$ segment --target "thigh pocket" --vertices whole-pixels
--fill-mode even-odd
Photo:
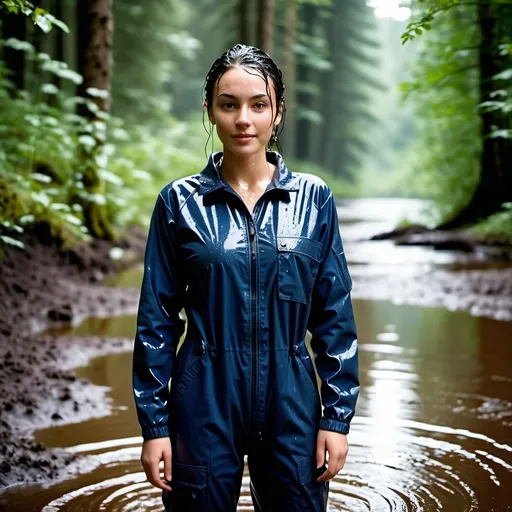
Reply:
[[[315,480],[320,476],[316,466],[316,457],[308,457],[297,462],[298,470],[298,479],[301,486],[301,510],[305,512],[325,512],[327,508],[328,491],[329,487],[328,482],[320,483]]]
[[[167,494],[166,510],[187,511],[203,511],[207,510],[207,497],[206,492],[208,472],[206,466],[198,466],[179,463],[173,463],[172,479],[170,485],[173,490]]]
[[[323,246],[320,242],[304,237],[289,237],[277,236],[278,262],[278,295],[280,299],[295,301],[306,304],[310,301],[314,283],[319,266]]]

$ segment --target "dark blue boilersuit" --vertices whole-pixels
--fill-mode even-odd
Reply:
[[[248,458],[253,501],[258,512],[317,512],[326,511],[328,484],[316,483],[316,441],[319,428],[347,434],[359,391],[357,336],[350,295],[352,285],[341,241],[335,203],[329,187],[321,179],[309,174],[291,173],[278,153],[267,152],[267,160],[277,165],[273,178],[251,214],[240,197],[221,177],[217,165],[222,153],[214,153],[202,173],[173,181],[160,192],[153,214],[147,244],[134,350],[133,381],[137,411],[144,439],[170,436],[172,447],[172,493],[164,497],[172,503],[172,512],[234,512],[239,497],[245,454]],[[321,400],[314,369],[305,344],[306,330],[311,332],[316,367],[321,383]],[[188,325],[184,343],[177,354],[177,345],[186,325],[179,313],[185,307]]]

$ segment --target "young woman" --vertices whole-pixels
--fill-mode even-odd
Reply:
[[[347,437],[359,390],[357,337],[350,296],[351,283],[338,226],[336,207],[331,191],[323,181],[313,175],[290,172],[279,154],[265,149],[274,145],[285,108],[281,72],[266,52],[238,44],[216,60],[206,78],[204,107],[223,144],[223,151],[212,154],[202,173],[173,181],[164,188],[157,199],[149,231],[134,350],[133,379],[135,401],[144,439],[141,460],[149,482],[164,491],[164,504],[174,512],[235,512],[244,468],[244,455],[248,457],[252,497],[256,511],[318,512],[327,510],[328,481],[342,469],[348,451]],[[322,389],[319,395],[314,368],[305,345],[306,330],[312,333],[311,345]],[[185,307],[188,326],[183,344],[177,354],[177,346],[186,326],[179,313]],[[159,462],[164,461],[164,477],[160,477]]]

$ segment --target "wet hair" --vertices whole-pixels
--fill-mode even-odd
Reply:
[[[255,70],[254,74],[262,77],[266,84],[266,91],[270,100],[272,112],[274,115],[274,108],[270,91],[270,85],[269,78],[272,80],[276,98],[277,106],[273,119],[275,119],[278,113],[279,105],[283,104],[283,115],[281,121],[277,127],[273,128],[271,137],[267,145],[270,150],[275,144],[280,152],[280,147],[278,137],[282,131],[284,125],[285,115],[284,92],[285,88],[281,71],[269,55],[265,52],[255,47],[237,44],[215,60],[206,77],[203,92],[204,96],[203,101],[206,101],[208,113],[213,105],[213,90],[227,70],[238,66],[250,70]],[[203,125],[208,134],[208,142],[212,136],[211,129],[207,129],[203,119]]]

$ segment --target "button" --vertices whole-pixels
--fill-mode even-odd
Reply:
[[[196,497],[196,493],[194,492],[192,492],[191,496],[194,500]]]
[[[296,354],[298,353],[299,346],[296,344],[294,345],[293,346],[293,353]]]
[[[281,247],[286,247],[287,245],[287,243],[283,241],[281,242],[280,243]]]

